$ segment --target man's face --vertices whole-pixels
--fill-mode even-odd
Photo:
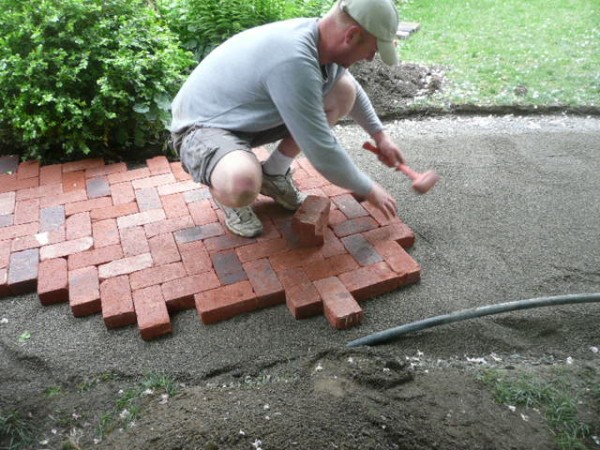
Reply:
[[[357,45],[356,52],[357,62],[363,60],[372,61],[378,49],[377,45],[377,41],[376,37],[369,33],[364,31],[362,35],[362,38]]]
[[[356,27],[355,33],[351,34],[347,40],[346,50],[345,54],[340,62],[341,65],[347,68],[355,63],[363,60],[372,61],[377,51],[377,41],[376,37],[366,31]]]

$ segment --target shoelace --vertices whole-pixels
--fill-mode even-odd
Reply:
[[[282,182],[282,186],[277,186],[283,190],[283,192],[293,192],[297,195],[298,195],[298,191],[294,184],[293,179],[290,173],[288,171],[288,174],[284,175],[281,176]]]
[[[249,206],[241,208],[235,209],[234,210],[237,216],[241,221],[245,221],[248,219],[252,218],[253,214],[253,212],[250,206]]]

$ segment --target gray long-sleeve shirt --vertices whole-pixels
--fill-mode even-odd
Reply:
[[[285,123],[292,136],[313,166],[331,182],[361,195],[367,195],[372,189],[372,180],[358,169],[332,133],[324,111],[323,97],[340,77],[350,72],[336,64],[320,65],[318,49],[319,33],[317,19],[294,19],[274,23],[251,29],[234,36],[210,53],[196,68],[184,84],[173,101],[171,131],[177,132],[192,124],[198,124],[235,131],[254,132],[266,130]],[[384,129],[362,87],[356,82],[357,96],[351,117],[371,135]]]

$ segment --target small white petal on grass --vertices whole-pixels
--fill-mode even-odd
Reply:
[[[486,359],[481,357],[477,358],[472,358],[466,357],[467,361],[470,362],[480,364],[487,364],[487,361],[485,360]]]

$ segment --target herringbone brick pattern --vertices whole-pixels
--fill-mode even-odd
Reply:
[[[35,292],[43,305],[67,302],[76,317],[99,314],[108,328],[137,324],[143,339],[152,339],[172,331],[170,315],[179,310],[196,308],[202,323],[209,324],[260,308],[286,303],[293,316],[298,319],[324,313],[332,326],[341,329],[359,324],[363,314],[359,302],[420,280],[420,267],[405,250],[414,243],[414,234],[400,219],[386,220],[367,203],[360,203],[348,192],[329,183],[315,171],[306,159],[301,158],[294,163],[294,177],[301,190],[330,202],[330,210],[322,229],[322,236],[300,236],[307,225],[292,226],[294,214],[279,207],[269,198],[260,196],[254,207],[264,224],[264,234],[254,240],[234,236],[224,228],[222,214],[211,199],[208,189],[192,181],[177,162],[171,163],[163,156],[150,158],[144,167],[129,169],[124,163],[106,164],[100,158],[43,167],[36,160],[20,163],[15,173],[0,174],[0,297]],[[265,148],[256,150],[260,160],[268,156]]]

